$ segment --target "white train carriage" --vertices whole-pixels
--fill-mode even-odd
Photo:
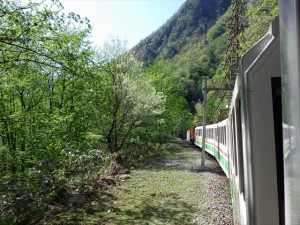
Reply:
[[[206,134],[205,147],[205,151],[209,153],[210,155],[215,156],[217,149],[216,149],[218,145],[216,138],[217,124],[206,125]]]
[[[212,145],[215,150],[205,149],[212,154],[221,162],[220,151],[223,147],[228,149],[229,167],[229,174],[231,183],[235,224],[266,225],[300,225],[300,90],[300,3],[296,0],[279,0],[280,10],[280,38],[281,42],[279,47],[279,31],[278,20],[273,21],[266,35],[241,57],[239,72],[232,99],[228,120],[212,126],[207,126],[208,129],[215,128]],[[201,147],[203,127],[196,127],[196,144]],[[222,126],[226,126],[226,141],[222,143]],[[210,135],[207,140],[212,139]]]
[[[228,121],[227,119],[225,120],[220,122],[216,124],[207,125],[206,128],[205,150],[205,151],[211,155],[216,158],[223,170],[226,175],[229,176],[228,152],[227,147],[227,137]],[[199,126],[195,128],[196,139],[195,144],[201,148],[202,148],[203,128],[202,126]]]
[[[280,83],[279,27],[277,18],[270,26],[267,34],[241,57],[239,71],[229,112],[229,118],[219,123],[206,126],[205,150],[217,159],[226,174],[231,178],[234,215],[235,224],[268,225],[280,225],[283,217],[282,202],[283,193],[282,170],[283,153],[282,144],[282,126],[280,118],[281,104]],[[202,147],[202,141],[203,127],[196,127],[196,145]]]
[[[239,209],[239,212],[235,212],[236,217],[235,220],[239,220],[239,224],[264,225],[279,225],[283,215],[280,207],[282,195],[282,177],[278,176],[283,168],[278,169],[277,162],[282,160],[282,147],[280,146],[281,134],[281,121],[277,112],[281,111],[280,78],[279,23],[277,18],[272,22],[266,35],[261,39],[241,57],[238,77],[230,110],[230,122],[231,132],[233,136],[231,139],[231,179],[234,186],[235,195],[234,209]]]
[[[216,158],[227,177],[229,177],[229,163],[228,156],[229,158],[228,151],[228,143],[227,136],[229,127],[228,119],[222,121],[217,124],[217,128],[215,140],[216,144],[215,158]]]
[[[213,124],[206,126],[206,132],[205,147],[205,151],[209,153],[210,155],[215,156],[216,146],[218,146],[218,144],[215,139],[217,127],[217,124]],[[203,127],[201,126],[199,126],[195,128],[196,138],[195,144],[201,148],[202,148],[203,131]]]
[[[202,148],[202,144],[203,132],[203,127],[201,126],[197,126],[195,129],[195,145],[196,145],[201,148]]]

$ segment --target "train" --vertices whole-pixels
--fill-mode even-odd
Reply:
[[[300,2],[295,0],[279,0],[280,16],[274,19],[265,35],[240,58],[239,67],[237,76],[228,113],[228,118],[218,123],[205,125],[206,137],[203,141],[203,126],[192,127],[188,132],[188,138],[196,145],[202,148],[202,142],[205,141],[205,151],[217,160],[230,181],[234,220],[234,224],[243,225],[300,225],[300,148],[299,144],[300,136],[300,31]]]

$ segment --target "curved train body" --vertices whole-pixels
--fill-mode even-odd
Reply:
[[[216,124],[206,125],[205,151],[216,158],[231,182],[234,216],[235,224],[268,225],[279,225],[300,224],[300,148],[299,144],[300,136],[300,43],[299,27],[300,2],[293,0],[281,0],[280,5],[280,23],[281,27],[279,31],[279,18],[275,19],[270,26],[268,32],[250,49],[241,57],[238,74],[229,111],[229,118]],[[203,134],[203,127],[198,125],[195,129],[195,144],[202,148]]]

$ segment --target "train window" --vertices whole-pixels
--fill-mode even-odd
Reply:
[[[216,128],[213,128],[213,138],[215,141],[216,135],[215,137],[216,133]]]
[[[223,143],[223,130],[221,126],[220,129],[220,143]]]
[[[240,192],[243,193],[245,198],[246,198],[244,189],[245,185],[244,178],[244,168],[243,155],[242,136],[241,116],[241,109],[240,105],[241,103],[240,99],[239,99],[236,106],[236,115],[237,131],[236,129],[237,135],[237,144],[238,154],[239,170],[239,174],[240,174],[239,178]]]
[[[224,145],[227,145],[226,141],[227,141],[226,129],[226,125],[224,128]]]
[[[224,144],[225,140],[225,130],[223,125],[222,130],[222,144]]]
[[[236,176],[238,176],[238,172],[239,172],[237,168],[237,148],[236,143],[237,145],[236,138],[236,122],[235,113],[233,113],[232,116],[232,149],[234,161],[234,167]]]
[[[221,141],[222,139],[221,143],[224,144],[224,126],[220,129],[222,129],[222,136]]]
[[[213,139],[215,139],[215,128],[213,128]]]
[[[231,148],[233,160],[233,163],[234,171],[236,171],[236,156],[235,143],[235,139],[234,134],[235,136],[234,131],[235,133],[234,129],[235,131],[233,121],[232,119],[231,128]],[[235,173],[236,175],[236,172]]]
[[[223,131],[223,127],[219,128],[221,129],[221,134],[220,143],[223,144],[223,134],[224,136]]]
[[[224,131],[223,143],[225,146],[226,140],[226,127],[224,125],[223,133]]]

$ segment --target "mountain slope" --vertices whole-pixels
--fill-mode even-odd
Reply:
[[[146,66],[154,62],[156,58],[171,59],[180,52],[187,45],[198,42],[211,26],[215,24],[216,20],[226,12],[231,2],[230,0],[187,0],[178,11],[178,12],[171,17],[163,26],[143,40],[132,49],[135,53],[137,58],[145,63]]]

